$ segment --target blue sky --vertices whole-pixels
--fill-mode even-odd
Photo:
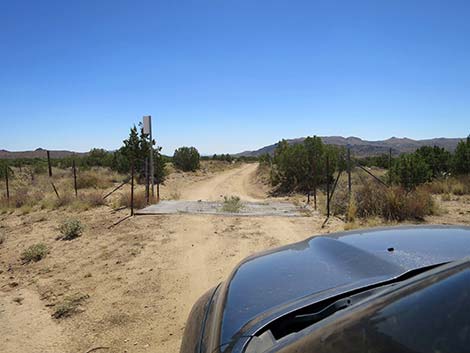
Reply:
[[[42,148],[85,151],[93,147],[118,148],[132,124],[140,121],[143,114],[152,114],[158,143],[170,154],[180,145],[193,145],[204,153],[236,152],[261,147],[281,139],[312,135],[352,135],[373,140],[394,136],[415,138],[462,137],[470,133],[470,1],[396,0],[346,1],[278,0],[120,1],[47,1],[0,0],[0,149],[19,150]]]

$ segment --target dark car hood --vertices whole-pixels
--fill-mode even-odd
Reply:
[[[339,233],[332,235],[313,237],[304,241],[247,258],[237,266],[227,281],[220,289],[219,298],[221,311],[218,316],[221,320],[219,329],[221,350],[236,339],[250,334],[250,327],[260,322],[260,317],[266,317],[306,297],[316,296],[321,299],[329,296],[333,290],[344,291],[395,278],[409,271],[424,267],[456,260],[470,255],[470,228],[466,227],[425,226],[427,227],[404,227],[382,228]]]

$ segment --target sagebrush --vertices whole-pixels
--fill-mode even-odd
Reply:
[[[57,238],[57,239],[66,240],[71,240],[77,238],[81,236],[83,232],[83,228],[84,228],[81,222],[77,219],[69,219],[62,222],[59,227],[60,234]]]
[[[49,251],[47,246],[43,243],[38,243],[30,246],[26,249],[25,249],[21,255],[21,259],[23,263],[36,262],[40,261],[41,260],[47,255]]]

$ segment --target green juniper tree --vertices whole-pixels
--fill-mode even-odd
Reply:
[[[176,149],[174,153],[173,159],[173,163],[177,169],[184,171],[194,171],[198,169],[200,165],[200,155],[198,151],[195,147],[181,147]]]

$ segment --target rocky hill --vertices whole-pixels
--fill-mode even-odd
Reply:
[[[445,148],[446,150],[453,151],[456,147],[458,142],[464,138],[437,138],[421,140],[415,140],[407,138],[402,138],[392,137],[386,140],[376,141],[369,141],[356,137],[328,136],[320,137],[325,144],[341,146],[350,146],[352,153],[357,157],[361,157],[377,155],[388,153],[390,148],[392,149],[392,154],[397,155],[403,153],[412,152],[422,146],[437,146]],[[259,156],[266,153],[273,154],[277,144],[273,144],[253,151],[245,151],[234,156]],[[293,144],[302,142],[305,138],[300,138],[286,140]]]

